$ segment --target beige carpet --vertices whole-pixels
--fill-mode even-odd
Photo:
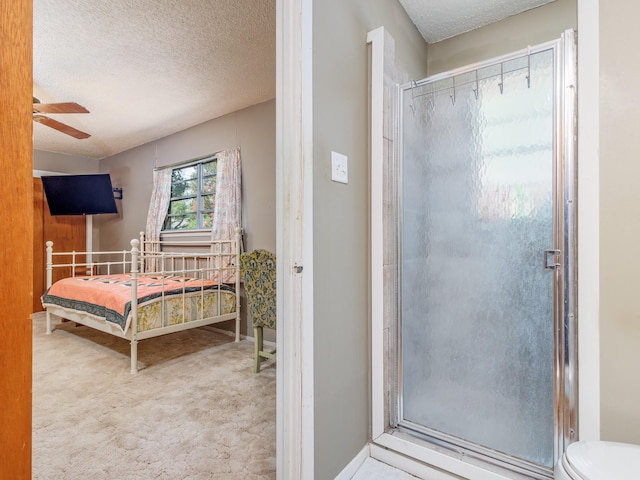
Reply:
[[[275,479],[275,364],[269,364],[258,376],[252,373],[253,344],[245,341],[234,343],[231,337],[214,331],[208,327],[177,333],[140,342],[138,356],[140,372],[134,376],[129,373],[129,345],[127,341],[70,322],[58,323],[52,335],[45,335],[45,314],[34,314],[33,395],[33,480],[94,480]]]

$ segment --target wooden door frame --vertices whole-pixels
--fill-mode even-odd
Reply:
[[[277,375],[277,478],[299,478],[310,479],[314,478],[314,414],[313,265],[313,175],[312,112],[312,20],[313,0],[276,0],[276,218],[278,270],[278,321],[277,338],[278,350]]]
[[[33,261],[32,162],[32,42],[33,8],[31,0],[13,0],[0,2],[0,72],[0,150],[0,167],[3,174],[3,207],[0,211],[0,219],[3,226],[0,230],[0,257],[2,288],[0,292],[0,304],[4,307],[0,319],[0,399],[3,407],[0,411],[0,480],[22,480],[31,478],[32,458],[32,325],[31,321]]]

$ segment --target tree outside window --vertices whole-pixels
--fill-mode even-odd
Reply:
[[[212,156],[182,167],[174,168],[172,172],[171,198],[164,230],[184,230],[211,229],[215,202],[216,188],[217,158]]]

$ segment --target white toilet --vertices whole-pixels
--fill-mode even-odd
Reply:
[[[554,480],[620,480],[640,478],[640,445],[634,445],[621,443],[600,441],[580,441],[570,445],[563,456],[556,465],[554,476]]]

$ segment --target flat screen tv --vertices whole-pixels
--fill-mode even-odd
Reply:
[[[51,215],[89,215],[118,213],[115,201],[113,189],[109,174],[87,174],[79,175],[41,176],[43,187]]]

